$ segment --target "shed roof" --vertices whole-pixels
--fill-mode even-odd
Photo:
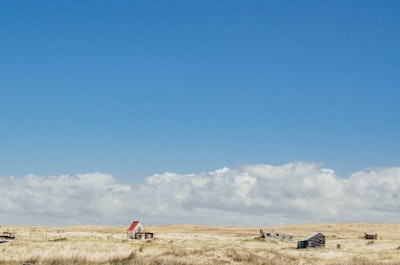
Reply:
[[[323,235],[323,234],[319,232],[315,232],[307,236],[304,240],[309,240],[316,236],[320,234]]]
[[[133,231],[140,222],[139,221],[136,221],[132,222],[132,223],[128,229],[128,231]]]

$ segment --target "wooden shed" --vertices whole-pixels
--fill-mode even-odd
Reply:
[[[304,239],[300,241],[297,242],[297,248],[317,247],[325,247],[325,235],[319,232],[314,232]]]
[[[150,239],[154,237],[154,233],[148,232],[146,232],[144,226],[138,221],[134,221],[129,227],[127,231],[127,237],[133,239]]]
[[[127,231],[127,234],[128,238],[137,239],[137,235],[140,234],[145,233],[145,230],[143,225],[138,221],[134,221],[129,227]]]
[[[377,240],[377,234],[375,233],[365,233],[365,239],[370,240]]]

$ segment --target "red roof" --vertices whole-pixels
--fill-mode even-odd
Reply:
[[[130,226],[128,229],[128,231],[133,231],[135,228],[139,223],[139,221],[134,221]]]

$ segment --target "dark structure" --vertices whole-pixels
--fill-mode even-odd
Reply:
[[[370,240],[377,240],[377,234],[371,233],[365,233],[365,239]]]
[[[264,230],[262,229],[260,229],[260,238],[267,239],[271,239],[283,241],[289,241],[289,242],[293,241],[293,236],[284,234],[283,233],[275,232],[264,232]]]
[[[309,235],[309,236],[302,240],[297,242],[297,248],[317,247],[325,247],[325,235],[319,232],[316,232]]]
[[[1,236],[0,234],[0,243],[4,243],[7,242],[14,240],[15,240],[15,231],[11,231],[7,230],[8,231],[3,232]]]
[[[302,241],[298,241],[297,244],[297,248],[299,249],[303,248],[307,248],[308,244],[309,243],[305,240],[300,240]]]

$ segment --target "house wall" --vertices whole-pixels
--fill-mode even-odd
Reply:
[[[127,232],[128,236],[128,237],[135,238],[135,234],[138,233],[144,233],[145,231],[145,230],[142,224],[140,223],[138,223],[135,228],[136,229]]]
[[[302,240],[304,241],[299,241],[297,242],[297,246],[298,250],[300,248],[307,248],[308,244],[308,241]]]
[[[308,240],[308,247],[321,247],[325,246],[325,236],[321,234],[319,234],[313,237]]]

